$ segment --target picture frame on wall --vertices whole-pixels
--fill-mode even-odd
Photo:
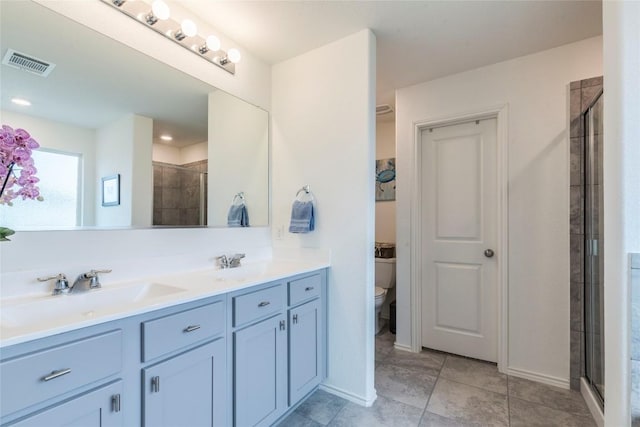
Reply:
[[[396,179],[395,158],[389,158],[387,159],[382,159],[376,160],[376,201],[395,201],[396,185]]]
[[[102,207],[116,206],[120,205],[120,174],[115,174],[108,176],[102,178]]]

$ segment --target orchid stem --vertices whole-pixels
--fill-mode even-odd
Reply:
[[[9,166],[9,168],[7,174],[5,178],[1,189],[0,190],[0,197],[2,197],[10,176],[11,176],[13,168],[15,164],[15,162],[12,162]]]

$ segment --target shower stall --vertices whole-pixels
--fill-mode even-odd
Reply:
[[[153,181],[154,185],[153,202],[153,225],[162,226],[207,226],[207,160],[181,165],[177,165],[153,161]]]
[[[583,152],[584,226],[584,287],[583,291],[584,299],[584,376],[594,395],[603,408],[605,396],[604,371],[604,264],[603,260],[604,238],[603,185],[603,93],[601,88],[586,106],[582,113],[583,138],[582,145]]]

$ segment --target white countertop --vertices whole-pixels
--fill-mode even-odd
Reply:
[[[305,258],[298,260],[273,260],[243,264],[240,268],[222,270],[212,268],[152,277],[117,283],[110,283],[105,278],[102,288],[76,294],[53,296],[49,294],[43,295],[5,298],[0,301],[0,348],[127,317],[202,299],[289,277],[295,275],[322,269],[331,266],[327,260],[316,260]]]

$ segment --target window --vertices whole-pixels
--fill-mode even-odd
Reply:
[[[81,193],[80,176],[81,156],[73,153],[56,152],[40,149],[34,151],[32,156],[38,171],[36,175],[40,180],[38,184],[44,201],[40,202],[36,200],[22,200],[21,196],[13,200],[13,206],[0,205],[1,218],[0,222],[2,226],[13,228],[71,227],[80,225],[81,203],[80,191]]]

